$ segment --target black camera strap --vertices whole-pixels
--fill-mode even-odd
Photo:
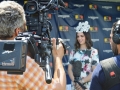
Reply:
[[[100,63],[103,69],[105,76],[104,89],[104,90],[108,90],[115,85],[119,83],[120,83],[120,69],[116,64],[113,58],[110,58],[100,61]]]

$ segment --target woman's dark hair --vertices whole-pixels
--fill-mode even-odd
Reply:
[[[87,49],[91,49],[92,45],[93,47],[93,41],[92,43],[90,32],[84,32],[83,33],[85,36],[86,43],[85,41],[87,48]],[[77,51],[80,47],[80,45],[77,39],[77,32],[76,34],[76,40],[74,45],[75,47],[75,51]]]

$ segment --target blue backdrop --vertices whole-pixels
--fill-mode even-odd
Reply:
[[[108,2],[89,1],[77,0],[63,0],[65,3],[67,7],[63,9],[55,10],[50,10],[48,13],[48,18],[51,22],[53,27],[52,26],[51,37],[58,37],[62,38],[66,42],[69,47],[66,54],[63,59],[63,63],[65,67],[66,73],[67,74],[67,62],[68,64],[69,51],[74,48],[75,35],[75,31],[74,26],[75,28],[78,24],[78,22],[88,21],[91,27],[90,28],[91,35],[93,43],[93,45],[97,50],[98,48],[99,56],[100,60],[102,60],[109,57],[113,56],[113,54],[109,44],[109,36],[111,29],[113,23],[120,19],[120,3]],[[15,0],[17,1],[21,4],[23,5],[24,4],[23,0]],[[68,74],[67,76],[67,83],[70,83],[70,78],[69,80]]]
[[[99,56],[100,60],[102,60],[109,57],[113,56],[112,50],[111,50],[109,42],[109,36],[111,29],[113,23],[120,19],[120,3],[102,2],[88,1],[74,0],[72,1],[68,0],[70,1],[65,1],[68,6],[67,8],[63,9],[59,9],[57,14],[55,10],[54,13],[51,13],[52,15],[51,21],[53,26],[53,29],[51,33],[54,37],[59,37],[63,38],[70,47],[67,54],[64,58],[63,60],[65,67],[66,72],[67,70],[67,66],[69,54],[69,51],[74,48],[75,34],[74,26],[75,28],[78,24],[78,22],[88,21],[91,27],[90,26],[91,35],[93,43],[93,48],[94,46],[97,50],[98,48]],[[70,80],[67,74],[67,83],[70,83]],[[57,35],[55,34],[58,33]]]

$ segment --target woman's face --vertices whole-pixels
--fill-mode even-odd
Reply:
[[[80,45],[81,43],[81,45],[85,44],[85,40],[86,40],[85,36],[82,32],[78,32],[77,35],[77,39]]]

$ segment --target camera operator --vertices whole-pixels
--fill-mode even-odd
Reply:
[[[64,54],[64,49],[61,43],[59,44],[57,50],[56,47],[56,40],[54,37],[52,40],[53,46],[52,53],[53,53],[55,69],[54,70],[54,76],[51,83],[49,84],[48,85],[45,81],[45,74],[43,70],[35,61],[35,60],[28,56],[27,57],[26,64],[26,68],[25,72],[21,75],[11,74],[7,74],[7,72],[5,71],[0,71],[0,90],[65,90],[66,88],[66,77],[64,69],[62,63],[62,58]],[[25,27],[26,25],[25,13],[23,7],[19,4],[14,1],[2,1],[0,4],[0,39],[3,40],[14,40],[14,39],[18,34],[18,33],[26,31]]]

